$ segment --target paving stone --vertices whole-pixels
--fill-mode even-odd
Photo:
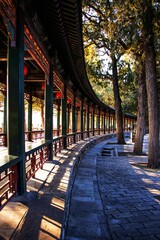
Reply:
[[[159,227],[160,225],[160,221],[152,220],[154,221],[144,221],[144,223],[143,223],[146,228],[155,227]]]
[[[155,235],[150,235],[146,236],[139,236],[134,238],[134,240],[155,240],[160,239],[160,238]]]
[[[153,227],[155,226],[152,227],[148,228],[150,227],[146,228],[140,228],[139,230],[142,234],[147,235],[160,234],[160,227],[155,227],[157,226]]]
[[[69,227],[67,231],[67,236],[69,240],[71,238],[69,237],[74,237],[76,239],[80,237],[84,237],[82,238],[87,237],[85,238],[90,237],[90,239],[97,239],[101,237],[102,237],[100,228],[95,227],[97,228],[92,227],[88,228],[88,226],[77,226],[77,227],[70,225],[70,229]]]
[[[144,226],[142,222],[138,222],[134,223],[129,223],[123,224],[123,228],[126,232],[127,231],[130,230],[128,231],[135,229],[144,228]]]
[[[127,216],[127,220],[131,223],[138,222],[143,222],[145,226],[145,222],[146,224],[149,223],[149,219],[145,216],[143,215],[139,215],[141,216],[136,216],[130,217],[128,218]]]
[[[127,218],[132,216],[134,215],[130,212],[126,212],[124,213],[112,214],[114,218],[121,218],[119,219],[123,218]]]
[[[111,216],[107,216],[107,220],[110,226],[113,227],[110,225],[114,225],[113,226],[117,224],[122,224],[120,225],[127,224],[129,223],[127,219],[126,218],[116,219]]]

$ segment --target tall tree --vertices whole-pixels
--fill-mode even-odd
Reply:
[[[149,129],[149,139],[148,160],[148,167],[153,168],[157,168],[158,166],[159,150],[159,127],[158,106],[158,88],[157,84],[156,67],[156,58],[154,42],[153,21],[153,12],[152,1],[150,0],[146,0],[142,5],[144,13],[143,18],[143,28],[145,39],[144,43],[145,59],[146,82],[147,89],[148,105]]]
[[[125,143],[124,139],[123,128],[123,117],[121,104],[121,100],[119,90],[118,78],[117,67],[117,60],[114,54],[112,56],[112,60],[113,80],[113,89],[114,93],[115,107],[116,111],[115,111],[117,127],[116,128],[117,137],[117,141],[119,144],[123,144]]]
[[[143,53],[143,47],[141,39],[142,33],[141,29],[138,25],[142,23],[138,14],[140,10],[139,6],[137,6],[137,1],[133,1],[127,0],[118,5],[116,12],[118,16],[116,26],[117,24],[117,33],[119,37],[117,40],[121,45],[121,47],[125,50],[126,54],[131,55],[132,63],[133,61],[135,66],[135,58],[139,58],[140,61]],[[145,131],[144,132],[145,124],[145,109],[143,109],[145,104],[145,87],[143,75],[144,73],[144,67],[143,69],[139,68],[139,70],[137,67],[138,73],[135,75],[138,75],[138,110],[137,114],[138,116],[138,120],[136,126],[136,136],[135,140],[134,153],[138,154],[142,153],[143,145],[143,139]]]
[[[129,40],[130,38],[130,49],[136,58],[138,58],[141,60],[141,64],[138,69],[138,85],[139,85],[138,89],[139,93],[138,100],[138,118],[136,130],[136,137],[134,151],[137,154],[141,154],[143,145],[143,140],[145,121],[145,90],[144,75],[146,75],[147,94],[148,100],[149,132],[149,146],[148,167],[157,167],[158,157],[158,153],[157,148],[159,140],[158,139],[159,132],[158,125],[158,111],[157,91],[156,66],[155,46],[154,31],[156,32],[157,43],[159,42],[158,37],[160,30],[158,22],[160,21],[159,15],[160,7],[158,1],[149,0],[145,1],[140,0],[130,1],[126,0],[121,5],[118,12],[119,18],[121,20],[124,27],[129,34],[121,37],[121,41],[122,45],[126,48],[126,39]],[[143,68],[143,55],[145,55],[145,68]],[[122,34],[126,31],[122,31],[121,34]],[[131,25],[132,29],[130,30]],[[152,129],[154,126],[154,130]],[[158,44],[155,45],[158,46]]]
[[[84,25],[84,33],[85,35],[88,39],[89,44],[91,43],[90,42],[94,43],[97,48],[106,53],[106,57],[107,59],[109,55],[112,62],[111,67],[112,65],[112,74],[113,88],[115,104],[114,107],[115,107],[117,127],[117,141],[120,145],[125,143],[123,129],[123,120],[122,113],[121,100],[119,92],[118,78],[117,63],[123,53],[120,51],[123,50],[119,48],[119,43],[115,37],[114,33],[115,31],[115,26],[116,26],[114,22],[115,20],[114,15],[115,17],[115,9],[111,6],[109,2],[98,2],[94,0],[87,2],[87,7],[84,12],[84,17],[86,25]]]
[[[147,91],[149,124],[149,143],[148,166],[154,168],[158,166],[158,155],[159,135],[158,114],[157,80],[156,65],[156,56],[155,52],[159,54],[159,48],[160,20],[159,16],[160,12],[160,5],[159,1],[147,0],[146,1],[140,0],[136,0],[132,1],[128,0],[120,2],[116,1],[107,1],[101,0],[100,2],[92,1],[86,1],[91,11],[88,17],[90,24],[95,26],[94,31],[87,29],[88,32],[91,37],[92,41],[100,47],[105,49],[108,56],[115,56],[115,60],[123,53],[122,49],[126,51],[131,51],[136,57],[145,54],[145,71]],[[145,99],[143,93],[140,93],[141,98],[138,109],[138,116],[144,115],[143,114],[140,109],[144,110],[144,105]],[[143,87],[143,69],[139,68],[139,92]],[[141,141],[140,145],[142,149],[144,129],[141,134],[137,134],[136,142]],[[139,131],[144,124],[144,116],[139,122],[138,120],[137,130]]]
[[[146,129],[145,123],[146,105],[146,89],[145,74],[145,70],[144,59],[141,57],[139,57],[137,62],[138,66],[137,66],[139,70],[138,71],[137,77],[138,85],[138,102],[137,119],[135,140],[134,149],[134,154],[139,155],[141,155],[143,152],[143,142],[144,136]]]

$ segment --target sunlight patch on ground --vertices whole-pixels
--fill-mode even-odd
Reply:
[[[63,226],[59,223],[47,217],[43,216],[43,220],[42,218],[39,234],[39,239],[47,239],[45,240],[54,239],[60,239],[61,231],[61,227]]]
[[[150,179],[145,178],[141,178],[142,181],[146,183],[153,184],[154,182]]]
[[[63,153],[59,153],[58,152],[57,157],[64,157],[64,154]]]
[[[28,211],[28,207],[20,203],[14,202],[15,203],[9,202],[3,209],[3,211],[0,211],[0,222],[1,236],[2,236],[6,239],[10,239],[11,234],[12,234],[18,225],[19,223],[19,219],[21,219],[25,216]]]
[[[51,200],[51,201],[50,205],[53,206],[56,211],[55,213],[55,217],[54,219],[44,215],[41,221],[40,229],[39,234],[39,239],[48,239],[46,240],[53,239],[60,239],[61,234],[62,224],[59,222],[57,214],[58,214],[58,210],[64,211],[64,204],[65,204],[63,199],[57,197],[53,197]]]
[[[53,197],[51,201],[51,205],[62,210],[64,210],[64,199],[56,197]]]
[[[160,190],[155,189],[151,188],[148,187],[147,190],[153,194],[156,195],[160,195]]]
[[[134,169],[135,172],[140,175],[143,175],[145,173],[143,171],[137,168],[138,169]]]

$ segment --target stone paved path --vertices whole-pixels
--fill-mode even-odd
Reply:
[[[8,203],[0,213],[0,239],[11,240],[44,240],[58,239],[67,240],[154,240],[160,239],[160,170],[150,170],[140,166],[139,163],[147,163],[147,156],[132,156],[133,144],[129,139],[126,145],[117,145],[115,138],[103,141],[91,148],[82,159],[80,166],[74,165],[75,160],[81,150],[85,144],[85,141],[76,146],[64,151],[52,161],[45,164],[43,169],[37,172],[36,178],[29,181],[28,188],[29,194],[16,199]],[[106,148],[115,149],[120,155],[114,154],[103,157],[101,153],[104,146]],[[144,151],[147,152],[147,135],[144,144]],[[72,173],[73,165],[75,170]]]
[[[97,145],[89,151],[83,160],[78,171],[73,189],[67,230],[66,235],[66,240],[106,240],[118,240],[122,239],[127,240],[155,240],[160,239],[160,201],[155,197],[160,196],[160,171],[146,169],[139,166],[138,163],[147,163],[147,156],[134,156],[127,152],[132,152],[133,145],[129,140],[127,145],[115,145],[116,139],[108,140]],[[101,156],[100,153],[104,145],[110,147],[116,148],[124,156],[114,157]],[[147,135],[144,145],[144,150],[147,151]],[[105,143],[110,142],[109,145]]]
[[[103,135],[101,136],[95,136],[84,140],[72,145],[66,149],[62,150],[52,161],[48,161],[43,165],[43,169],[39,169],[35,174],[35,178],[31,178],[27,183],[27,192],[22,196],[17,196],[9,201],[0,212],[0,240],[48,240],[59,239],[63,238],[66,222],[64,221],[68,213],[68,208],[70,201],[70,192],[72,189],[72,185],[74,181],[74,177],[80,161],[83,157],[88,149],[98,142],[107,138],[109,138],[114,135]]]
[[[82,161],[75,180],[74,187],[72,192],[72,196],[68,226],[67,235],[66,240],[84,239],[91,240],[105,239],[108,233],[106,226],[105,217],[103,212],[103,208],[98,189],[96,173],[96,163],[97,147],[94,147],[87,153],[85,157]],[[100,145],[102,144],[98,144],[98,146]]]

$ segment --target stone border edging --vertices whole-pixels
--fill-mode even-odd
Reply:
[[[67,228],[69,215],[70,209],[70,205],[72,193],[74,182],[77,172],[78,169],[82,159],[83,159],[87,151],[95,145],[103,141],[111,138],[116,136],[116,134],[112,134],[108,135],[104,135],[99,137],[94,137],[93,139],[85,140],[83,141],[88,142],[81,145],[77,145],[75,149],[71,151],[78,151],[78,154],[75,159],[71,169],[70,174],[67,190],[66,195],[65,205],[64,214],[63,227],[62,225],[61,238],[63,240],[65,240],[66,236],[66,232]],[[73,157],[72,155],[71,157]]]

